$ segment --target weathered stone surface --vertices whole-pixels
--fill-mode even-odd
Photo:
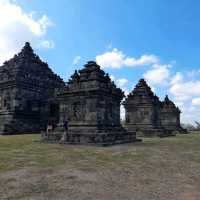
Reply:
[[[166,96],[164,100],[161,105],[161,109],[160,114],[161,123],[162,127],[163,127],[167,130],[175,131],[179,131],[184,132],[185,130],[181,127],[180,122],[180,114],[181,112],[179,108],[175,106],[175,104],[169,99],[167,95]]]
[[[85,65],[83,69],[75,72],[62,92],[58,94],[58,98],[60,103],[60,120],[57,128],[54,135],[60,134],[60,138],[64,131],[63,126],[63,122],[68,119],[69,123],[69,129],[67,135],[66,143],[73,143],[84,144],[89,143],[100,144],[104,145],[118,143],[131,142],[136,141],[135,132],[128,133],[120,124],[120,103],[124,95],[121,89],[117,88],[114,83],[110,80],[109,76],[102,70],[100,68],[94,61],[90,61]],[[54,136],[49,136],[52,137],[52,141]]]
[[[42,62],[38,56],[34,53],[29,43],[26,43],[21,52],[8,61],[5,62],[0,68],[0,134],[11,134],[24,133],[37,132],[45,128],[48,120],[58,120],[58,112],[55,111],[58,110],[58,106],[55,95],[56,91],[64,87],[64,83],[62,79],[57,75],[53,73],[46,63]]]
[[[142,135],[149,136],[157,135],[162,136],[171,135],[172,131],[178,131],[182,130],[180,123],[180,109],[175,106],[173,102],[168,99],[168,97],[165,98],[164,102],[161,102],[157,96],[152,92],[150,87],[149,87],[144,79],[140,79],[138,83],[134,89],[128,96],[123,103],[125,110],[125,126],[127,130],[132,131],[137,131],[137,133]]]
[[[180,125],[180,111],[167,96],[162,103],[159,99],[151,90],[151,89],[146,83],[144,79],[141,79],[133,91],[128,96],[124,102],[126,113],[126,130],[120,125],[120,104],[124,96],[123,92],[111,81],[109,76],[93,61],[88,62],[82,70],[76,71],[71,77],[67,84],[49,68],[47,63],[42,62],[40,58],[34,53],[29,43],[26,43],[22,50],[10,60],[5,62],[0,68],[0,134],[10,134],[38,132],[45,129],[48,121],[51,121],[58,125],[53,135],[43,136],[49,141],[59,141],[63,133],[63,122],[67,119],[69,122],[69,130],[65,143],[78,143],[111,144],[136,141],[136,136],[135,131],[141,132],[145,135],[164,135],[171,134],[172,131],[183,131]]]

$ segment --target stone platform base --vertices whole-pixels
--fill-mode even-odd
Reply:
[[[181,129],[179,132],[179,133],[184,134],[188,134],[189,133],[187,129]]]
[[[126,126],[125,125],[125,129],[128,131],[134,131],[136,132],[138,137],[168,137],[177,135],[173,132],[174,131],[163,129],[165,128],[155,128],[151,127],[147,128],[140,128],[136,127],[138,128],[131,126],[132,127]]]
[[[137,142],[141,141],[141,139],[136,139],[136,135],[135,133],[131,133],[128,132],[124,133],[116,133],[118,134],[112,133],[90,134],[84,133],[85,134],[79,133],[70,133],[66,134],[64,141],[63,139],[63,135],[59,133],[55,133],[49,134],[45,136],[43,134],[42,140],[45,142],[57,143],[70,144],[98,145],[103,146],[108,146],[116,144],[130,143]]]
[[[188,134],[189,133],[188,130],[181,127],[181,128],[176,131],[177,133],[182,134]]]
[[[175,136],[175,133],[174,135],[173,131],[166,130],[160,129],[152,129],[148,130],[143,130],[136,132],[138,133],[137,136],[150,137],[156,137],[154,136],[161,137],[166,137]]]

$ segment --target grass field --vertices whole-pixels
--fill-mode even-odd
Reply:
[[[0,136],[0,199],[47,200],[131,200],[200,200],[200,134],[189,134],[187,135],[177,135],[176,137],[164,138],[152,138],[146,139],[141,143],[118,145],[110,147],[78,146],[40,143],[40,135],[32,135]]]

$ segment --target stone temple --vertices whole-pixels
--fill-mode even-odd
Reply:
[[[64,87],[64,83],[62,79],[57,75],[53,73],[46,63],[42,62],[38,56],[34,53],[29,43],[26,43],[20,53],[16,55],[10,60],[5,62],[0,68],[0,134],[6,134],[29,133],[38,132],[45,129],[48,120],[52,120],[57,121],[59,116],[58,115],[58,103],[56,97],[56,92],[60,89]]]
[[[77,71],[72,75],[70,80],[66,83],[48,67],[48,64],[44,62],[36,55],[28,42],[27,42],[20,52],[11,59],[0,66],[0,135],[10,134],[31,133],[38,133],[45,130],[48,123],[53,123],[58,125],[51,135],[44,135],[44,140],[52,141],[56,141],[60,140],[64,132],[63,123],[67,119],[69,123],[69,129],[65,143],[84,144],[88,143],[103,144],[111,144],[137,141],[136,134],[141,132],[145,135],[164,135],[171,134],[172,131],[182,131],[180,124],[180,111],[167,96],[162,103],[159,99],[151,90],[143,78],[141,79],[134,89],[128,96],[123,103],[126,111],[126,122],[123,128],[120,122],[120,106],[125,94],[111,80],[108,74],[105,73],[96,62],[91,61],[86,64],[83,69]]]
[[[64,131],[63,128],[63,122],[67,119],[69,122],[69,129],[67,134],[67,138],[65,143],[84,144],[88,143],[91,144],[93,143],[102,145],[106,145],[120,143],[132,142],[136,141],[136,135],[134,131],[128,132],[121,126],[120,121],[120,104],[124,96],[124,94],[121,89],[117,88],[115,84],[111,80],[108,75],[102,70],[100,68],[94,61],[89,61],[84,67],[84,68],[73,74],[62,92],[58,94],[58,99],[60,103],[60,121],[56,130],[55,129],[55,133],[48,137],[48,140],[60,139]]]
[[[138,83],[134,89],[127,97],[123,103],[125,110],[125,126],[127,130],[132,131],[136,131],[138,135],[152,136],[155,135],[162,136],[166,136],[171,135],[175,131],[184,131],[180,124],[180,111],[178,107],[176,107],[174,103],[166,96],[162,103],[157,96],[153,93],[150,87],[149,87],[144,79],[140,79]]]

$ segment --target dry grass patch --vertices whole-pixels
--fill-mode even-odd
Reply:
[[[177,199],[179,200],[200,199],[200,134],[190,134],[186,135],[177,135],[176,137],[164,138],[147,138],[141,143],[126,144],[109,147],[80,146],[52,144],[44,144],[39,142],[40,135],[32,135],[4,136],[0,137],[0,199],[39,199],[53,199],[75,199],[80,200],[85,199],[108,200],[112,199],[157,200]]]

